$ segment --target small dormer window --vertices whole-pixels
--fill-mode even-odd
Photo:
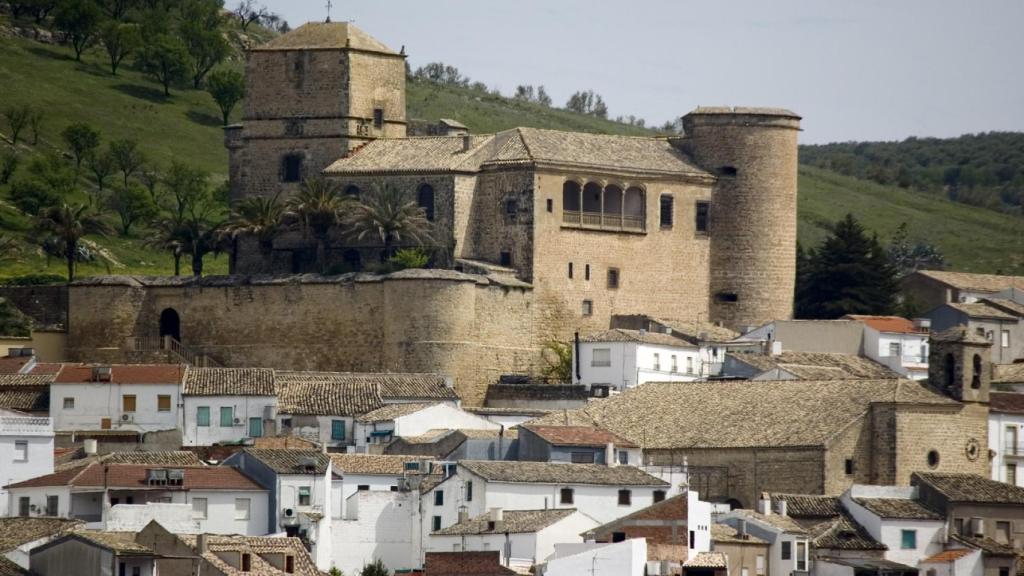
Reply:
[[[241,553],[241,572],[251,572],[251,553]]]

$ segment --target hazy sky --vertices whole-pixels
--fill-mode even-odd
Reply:
[[[396,50],[405,45],[412,67],[439,60],[458,67],[463,74],[509,93],[519,84],[545,85],[558,106],[575,90],[591,88],[606,98],[612,116],[633,114],[659,125],[699,105],[784,106],[804,116],[802,142],[903,139],[908,136],[949,136],[991,130],[1024,131],[1024,0],[912,0],[749,0],[745,1],[619,0],[333,0],[332,19],[350,21]],[[282,15],[294,27],[308,20],[324,20],[326,0],[264,0],[270,9]]]

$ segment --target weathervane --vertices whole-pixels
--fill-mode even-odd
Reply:
[[[326,22],[329,23],[331,22],[330,11],[331,13],[332,4],[332,0],[327,0],[326,6],[327,12]]]

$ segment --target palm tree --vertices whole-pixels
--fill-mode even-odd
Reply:
[[[217,223],[204,219],[194,219],[184,222],[178,233],[181,243],[182,252],[191,255],[191,268],[194,276],[201,277],[204,264],[203,259],[206,254],[212,253],[217,254],[225,250],[225,236],[222,230],[223,223]]]
[[[92,212],[88,205],[83,204],[71,205],[64,202],[59,205],[43,209],[36,220],[36,228],[41,233],[40,240],[52,240],[66,259],[69,284],[74,279],[75,265],[78,253],[79,244],[83,237],[89,234],[107,235],[113,231],[110,225],[102,219],[99,214]]]
[[[352,235],[360,241],[368,237],[377,237],[384,246],[383,257],[387,259],[393,256],[393,249],[396,243],[411,243],[421,246],[433,243],[433,225],[426,217],[422,208],[396,188],[387,186],[370,191],[355,209],[350,222]]]
[[[164,218],[152,224],[152,233],[144,242],[148,247],[159,250],[171,252],[174,260],[174,275],[179,277],[181,259],[184,254],[183,226],[182,222],[174,218]]]
[[[279,201],[279,194],[271,198],[261,197],[248,198],[238,204],[231,214],[224,228],[223,232],[232,244],[232,255],[237,257],[237,239],[242,236],[252,236],[256,238],[260,252],[265,262],[269,262],[273,249],[273,242],[275,238],[284,228],[284,208]]]
[[[326,267],[328,235],[332,228],[342,223],[346,210],[353,205],[354,201],[352,197],[342,194],[334,183],[321,177],[304,181],[298,194],[289,199],[287,203],[287,214],[295,218],[305,234],[312,237],[316,243],[316,259],[318,271],[323,274]]]

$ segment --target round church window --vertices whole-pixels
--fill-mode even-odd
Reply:
[[[934,469],[938,466],[940,458],[937,450],[930,450],[927,454],[927,463],[929,467]]]
[[[970,438],[967,442],[965,448],[965,453],[968,460],[972,461],[976,461],[980,454],[980,442],[975,438]]]

